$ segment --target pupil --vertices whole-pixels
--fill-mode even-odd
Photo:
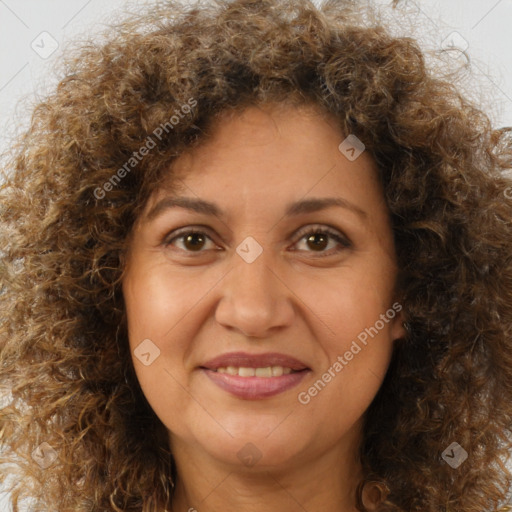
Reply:
[[[195,248],[200,247],[202,243],[204,243],[203,237],[198,233],[192,233],[187,236],[185,240],[185,245],[189,248]],[[200,239],[199,243],[197,243],[197,239]]]
[[[322,248],[322,249],[326,247],[326,243],[327,239],[326,235],[321,233],[317,233],[310,235],[308,238],[308,242],[312,242],[313,246],[314,247],[318,248]],[[319,243],[315,242],[315,238],[319,238],[323,240]]]

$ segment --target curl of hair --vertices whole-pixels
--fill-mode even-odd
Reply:
[[[358,490],[358,509],[364,511],[363,488],[372,483],[383,489],[379,510],[387,512],[489,512],[505,505],[512,479],[504,461],[510,449],[512,393],[512,182],[505,172],[512,168],[510,129],[493,129],[488,117],[460,94],[451,82],[433,74],[414,39],[391,36],[385,25],[363,21],[363,8],[348,1],[329,1],[317,8],[307,0],[220,0],[191,6],[174,1],[159,3],[124,19],[99,42],[91,42],[68,52],[59,86],[34,109],[30,126],[13,148],[12,157],[4,166],[5,179],[0,194],[0,278],[0,382],[11,389],[12,401],[0,410],[1,464],[10,463],[10,472],[19,476],[11,489],[14,508],[20,498],[35,498],[45,511],[151,511],[170,506],[176,473],[164,427],[147,402],[137,382],[129,350],[122,293],[123,259],[132,225],[152,192],[172,171],[171,164],[184,150],[202,142],[218,114],[264,103],[311,104],[336,117],[343,134],[355,134],[377,162],[391,216],[400,272],[396,287],[410,327],[408,337],[396,341],[391,364],[379,392],[366,413],[361,457],[365,478]],[[443,451],[455,441],[468,452],[468,460],[455,470],[441,458]],[[140,149],[150,136],[156,146],[119,180],[109,181]],[[45,441],[57,457],[50,468],[42,469],[30,455]],[[158,137],[153,134],[175,114],[181,118]]]

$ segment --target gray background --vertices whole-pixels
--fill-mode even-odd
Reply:
[[[59,57],[66,42],[82,34],[92,34],[104,28],[109,21],[118,19],[114,12],[128,4],[125,0],[64,0],[0,0],[0,127],[0,151],[5,149],[16,132],[26,126],[31,105],[56,83],[51,68]],[[435,50],[452,43],[457,47],[466,46],[471,60],[472,73],[467,73],[459,85],[465,94],[481,104],[489,114],[496,127],[512,126],[512,0],[406,0],[409,19],[403,20],[386,8],[388,15],[396,18],[393,24],[396,34],[416,37],[424,49]],[[462,62],[455,51],[453,56],[444,58],[447,68],[455,68]],[[10,511],[5,502],[0,492],[0,512]],[[151,3],[151,0],[130,1],[133,6]],[[375,0],[378,5],[390,5],[388,0]],[[53,45],[58,48],[49,56]]]

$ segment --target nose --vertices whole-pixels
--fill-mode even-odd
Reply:
[[[288,284],[277,274],[276,265],[272,263],[271,258],[266,256],[267,250],[263,252],[253,263],[248,263],[240,258],[236,253],[234,257],[235,261],[234,267],[221,282],[222,290],[222,296],[217,306],[215,314],[217,322],[227,328],[237,330],[248,337],[265,338],[286,327],[292,325],[295,313],[293,305],[293,295]]]

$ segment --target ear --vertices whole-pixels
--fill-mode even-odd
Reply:
[[[391,326],[390,332],[393,340],[401,339],[407,337],[407,331],[404,325],[405,321],[405,316],[403,310],[403,306],[398,302],[394,302],[391,309],[397,313],[390,322]]]

